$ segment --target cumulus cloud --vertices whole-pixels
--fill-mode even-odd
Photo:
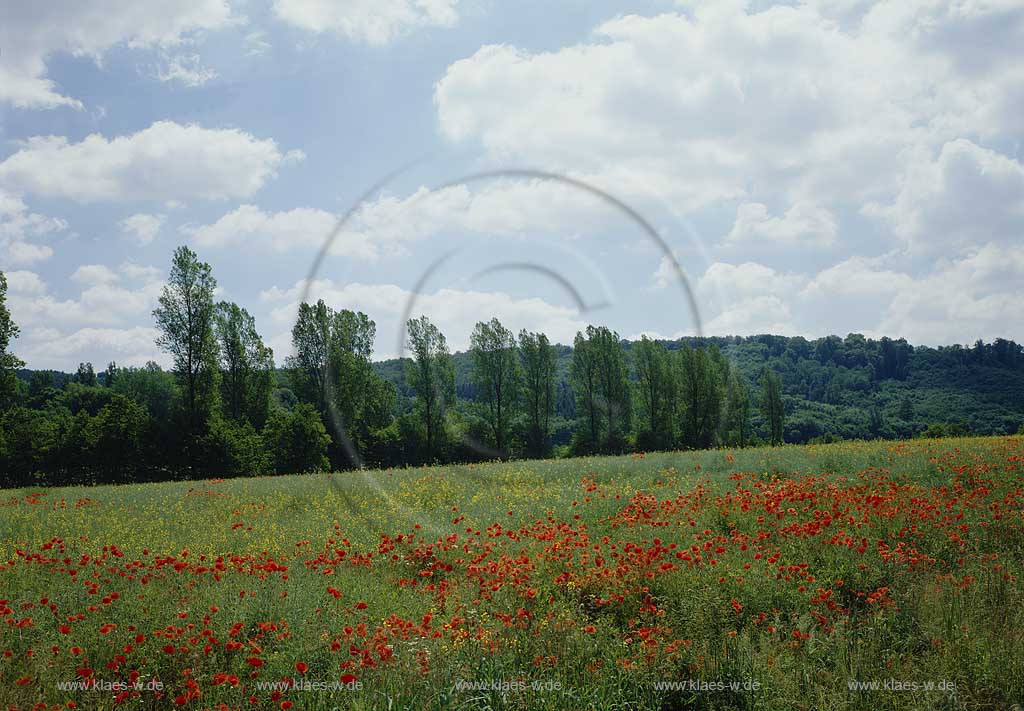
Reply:
[[[115,268],[96,264],[79,266],[71,276],[71,281],[81,286],[82,290],[76,298],[60,298],[54,294],[46,283],[37,277],[19,277],[19,285],[32,287],[12,290],[8,302],[13,317],[27,335],[42,329],[83,326],[96,327],[126,326],[148,317],[155,305],[163,286],[159,269],[126,262]],[[130,283],[123,283],[122,277],[128,279]]]
[[[761,242],[780,245],[826,246],[835,243],[838,230],[837,219],[829,210],[804,202],[800,202],[790,207],[783,216],[775,217],[770,214],[767,206],[761,203],[742,203],[737,209],[735,221],[725,240],[732,243]]]
[[[906,259],[903,267],[894,265],[895,256],[873,258],[851,257],[813,274],[784,274],[758,263],[713,264],[699,282],[699,292],[706,316],[705,333],[717,335],[768,333],[818,335],[833,333],[859,332],[872,337],[905,337],[912,342],[930,345],[970,342],[978,338],[1010,337],[1024,327],[1024,314],[1019,307],[1019,285],[1024,282],[1024,255],[1017,249],[993,242],[978,247],[961,257],[941,260],[916,273]]]
[[[17,270],[4,273],[8,283],[9,292],[13,293],[26,294],[30,295],[43,293],[47,287],[37,273],[25,270]]]
[[[0,100],[21,108],[44,109],[60,106],[83,107],[78,99],[65,95],[52,79],[47,77],[47,61],[59,52],[101,61],[106,51],[115,46],[124,46],[137,49],[177,47],[193,39],[202,31],[221,29],[243,19],[232,15],[228,0],[186,0],[170,3],[140,3],[133,0],[59,0],[55,2],[24,2],[6,3],[0,37],[4,50],[0,57]]]
[[[19,341],[19,356],[32,368],[68,369],[75,362],[89,361],[100,365],[114,360],[121,366],[141,366],[152,360],[168,368],[171,360],[154,345],[159,332],[155,328],[137,326],[124,328],[105,328],[87,327],[67,332],[51,328],[28,331]]]
[[[290,161],[302,159],[299,153],[282,154],[273,139],[259,139],[239,129],[209,129],[193,124],[183,125],[170,121],[159,121],[136,133],[109,139],[94,133],[76,144],[61,136],[41,136],[28,139],[19,150],[0,163],[0,184],[14,190],[46,196],[67,198],[82,203],[103,201],[162,200],[189,198],[218,199],[250,196],[276,175],[277,168]]]
[[[933,345],[971,342],[978,338],[1010,337],[1024,328],[1024,316],[1019,307],[1019,285],[1024,282],[1024,256],[1016,248],[989,242],[958,258],[939,260],[933,268],[918,274],[892,267],[883,259],[852,258],[818,274],[801,295],[807,314],[812,306],[825,312],[840,313],[859,330],[869,335],[903,336],[912,342]]]
[[[182,226],[181,231],[192,238],[196,245],[204,247],[219,247],[243,245],[250,248],[264,242],[277,251],[285,251],[296,247],[319,246],[333,230],[339,218],[328,211],[309,208],[299,208],[269,214],[253,204],[244,204],[225,214],[212,224],[204,225],[189,224]],[[350,255],[366,256],[373,251],[367,246],[353,243]],[[346,246],[339,244],[343,254]]]
[[[34,243],[28,240],[42,236],[66,231],[68,227],[67,221],[31,212],[21,197],[0,188],[0,253],[7,264],[29,264],[47,259],[53,255],[53,249],[47,245]]]
[[[273,6],[275,14],[281,19],[294,27],[317,33],[332,32],[352,40],[376,46],[386,45],[417,29],[432,27],[453,27],[458,21],[457,0],[349,0],[341,3],[328,0],[275,0]]]
[[[158,214],[136,213],[125,218],[118,223],[122,233],[133,237],[140,244],[149,244],[159,232],[166,219],[166,215]]]
[[[542,180],[503,180],[474,187],[461,184],[434,190],[422,187],[404,198],[386,194],[369,201],[359,208],[333,242],[333,254],[368,259],[404,253],[410,243],[444,232],[454,231],[487,235],[512,236],[541,232],[576,233],[609,224],[609,208],[594,197],[579,190]],[[337,226],[339,216],[321,209],[305,208],[269,213],[254,205],[244,204],[208,225],[186,225],[181,230],[201,246],[220,246],[263,243],[281,251],[300,246],[320,247]]]
[[[434,90],[441,130],[452,141],[480,145],[490,156],[579,171],[614,189],[658,194],[686,211],[722,201],[761,203],[805,204],[775,219],[762,214],[761,227],[789,236],[813,229],[829,234],[836,205],[854,205],[892,194],[900,188],[909,146],[933,146],[963,134],[1006,135],[1006,111],[995,106],[1007,96],[1024,96],[1024,77],[1011,49],[992,55],[984,74],[969,77],[959,70],[953,41],[923,46],[908,41],[895,22],[838,23],[821,4],[778,5],[759,10],[748,9],[748,3],[696,3],[686,11],[650,17],[623,16],[600,25],[590,41],[542,53],[505,45],[490,45],[451,65]],[[963,20],[983,22],[981,3],[956,3]],[[998,17],[1024,17],[1018,2]],[[936,12],[941,3],[923,3]]]
[[[941,252],[973,247],[993,241],[1019,245],[1024,237],[1024,165],[995,151],[984,148],[965,138],[944,143],[936,158],[919,154],[909,169],[906,181],[891,205],[872,203],[864,207],[865,214],[885,219],[891,224],[896,234],[906,239],[916,252]]]
[[[118,281],[119,275],[109,268],[103,265],[94,264],[79,266],[71,276],[71,280],[84,285],[90,286],[102,284],[109,284]]]

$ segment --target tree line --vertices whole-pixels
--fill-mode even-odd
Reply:
[[[365,313],[333,309],[321,301],[300,304],[291,334],[294,352],[279,370],[245,307],[215,299],[216,283],[211,268],[186,246],[174,252],[169,276],[153,314],[159,335],[155,344],[171,357],[170,372],[151,362],[142,367],[120,367],[112,362],[98,375],[91,363],[82,363],[70,378],[35,370],[27,382],[15,375],[24,364],[10,350],[19,331],[6,306],[7,281],[0,271],[0,465],[6,487],[38,483],[67,484],[273,473],[517,457],[607,453],[657,449],[747,445],[754,438],[751,413],[756,404],[762,416],[764,442],[783,442],[784,405],[779,377],[765,368],[757,391],[716,345],[669,351],[663,343],[644,338],[628,352],[617,332],[593,325],[575,336],[567,379],[559,378],[559,348],[544,334],[524,330],[515,335],[497,319],[476,323],[470,338],[472,400],[457,396],[455,364],[444,334],[424,315],[407,322],[408,358],[404,359],[401,388],[411,394],[410,407],[399,407],[397,385],[380,374],[372,361],[376,324]],[[556,451],[551,437],[557,408],[568,396],[576,416],[571,440]]]

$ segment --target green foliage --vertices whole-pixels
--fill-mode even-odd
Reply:
[[[249,421],[231,420],[216,416],[211,422],[203,441],[204,456],[202,462],[206,474],[213,476],[227,476],[254,475],[270,473],[272,468],[272,450],[265,446],[264,438]],[[274,439],[274,445],[279,444],[281,439]],[[291,442],[289,446],[298,446]]]
[[[670,449],[675,440],[675,415],[677,411],[679,383],[672,361],[664,344],[642,336],[641,341],[635,344],[632,350],[633,364],[636,376],[637,409],[639,430],[637,434],[637,446],[644,450]]]
[[[570,372],[573,386],[576,392],[579,421],[574,448],[580,452],[616,452],[624,450],[631,423],[631,400],[624,351],[618,334],[605,327],[587,326],[585,338],[583,333],[577,333],[574,343],[572,363]]]
[[[15,406],[0,414],[0,429],[4,434],[4,457],[0,465],[0,471],[4,472],[2,482],[6,487],[30,485],[40,479],[50,470],[53,463],[51,459],[56,450],[58,439],[58,428],[55,419],[46,412]]]
[[[722,424],[722,442],[727,445],[743,447],[747,445],[750,434],[750,423],[751,403],[750,390],[746,378],[738,368],[728,367],[725,379],[725,408]]]
[[[74,377],[74,382],[87,386],[95,386],[97,383],[97,378],[91,361],[85,363],[80,363],[77,371]]]
[[[381,381],[369,363],[376,331],[375,323],[363,313],[346,310],[334,311],[321,300],[314,305],[302,303],[291,335],[295,353],[286,362],[290,380],[298,399],[315,405],[325,422],[329,423],[332,437],[331,460],[336,468],[350,467],[360,463],[350,457],[350,447],[357,452],[364,450],[376,431],[390,424],[395,388]]]
[[[519,352],[522,375],[524,422],[524,432],[522,438],[524,442],[525,452],[528,456],[540,457],[545,456],[550,452],[550,441],[552,421],[556,403],[557,356],[555,348],[551,345],[546,335],[542,333],[531,333],[524,329],[519,333]]]
[[[330,439],[319,413],[314,406],[308,403],[300,403],[292,412],[286,412],[278,410],[271,414],[262,433],[265,448],[271,454],[273,471],[280,473],[290,473],[326,470],[330,464],[326,454]]]
[[[499,457],[507,457],[511,436],[511,425],[518,402],[521,375],[515,337],[512,332],[503,326],[495,317],[490,322],[477,322],[470,337],[470,352],[474,365],[474,378],[477,389],[477,398],[480,412],[486,425],[486,435],[481,441],[492,447]]]
[[[16,371],[25,364],[9,351],[11,341],[19,336],[19,328],[13,321],[6,305],[6,298],[8,286],[5,274],[0,270],[0,411],[11,405],[17,392]]]
[[[415,410],[423,440],[423,454],[428,462],[439,458],[442,450],[447,444],[445,425],[447,409],[455,404],[455,387],[454,368],[444,335],[424,315],[416,319],[410,319],[407,324],[408,346],[413,357],[406,367],[406,378],[417,396]]]
[[[153,313],[159,333],[156,343],[173,357],[175,370],[182,387],[186,431],[190,436],[186,446],[191,445],[191,439],[203,433],[204,425],[214,411],[219,373],[217,365],[217,346],[213,329],[215,310],[213,298],[216,284],[208,264],[199,261],[197,255],[185,246],[175,249],[168,281],[161,294],[158,307]]]
[[[255,320],[247,311],[236,304],[222,301],[215,306],[214,327],[219,348],[221,375],[221,399],[224,416],[236,422],[246,422],[259,429],[266,421],[274,378],[273,351],[264,344],[255,326]]]
[[[782,398],[782,387],[780,378],[772,371],[766,368],[762,374],[761,381],[761,409],[767,426],[769,442],[774,446],[783,443],[784,408]]]
[[[723,391],[723,364],[717,348],[713,350],[685,346],[679,351],[678,360],[680,391],[680,406],[682,427],[681,442],[685,448],[704,449],[713,446],[721,422]]]

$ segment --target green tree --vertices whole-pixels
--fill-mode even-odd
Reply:
[[[113,386],[118,374],[118,369],[115,361],[111,361],[106,368],[102,376],[103,384],[104,386],[109,388]]]
[[[599,408],[600,384],[598,361],[595,350],[581,332],[577,332],[574,339],[573,352],[570,370],[570,377],[575,395],[578,420],[576,435],[577,448],[585,452],[595,452],[599,450],[601,439],[601,416]]]
[[[342,441],[342,431],[337,427],[331,427],[332,441],[331,458],[338,468],[358,463],[355,454],[365,450],[377,431],[389,425],[395,394],[393,387],[383,383],[373,370],[371,359],[377,325],[365,314],[348,310],[334,311],[321,300],[314,305],[301,304],[292,337],[295,354],[287,359],[286,363],[293,386],[300,400],[313,403],[326,421],[341,424],[348,441]],[[349,452],[350,444],[357,452]]]
[[[412,357],[406,368],[406,380],[416,393],[415,409],[424,436],[426,457],[431,460],[437,458],[443,441],[446,408],[454,404],[454,367],[444,334],[423,315],[416,319],[410,319],[407,324],[408,344]]]
[[[93,386],[97,385],[97,378],[91,361],[84,363],[80,363],[74,377],[74,382],[87,386]]]
[[[213,297],[216,284],[209,265],[198,260],[197,255],[185,246],[175,249],[170,275],[159,299],[159,307],[153,311],[160,334],[155,343],[173,356],[175,370],[182,387],[186,432],[190,440],[201,433],[215,405],[218,375],[217,360],[217,346],[213,329],[215,310]]]
[[[501,456],[506,456],[509,446],[511,423],[518,400],[520,375],[515,337],[512,332],[503,326],[496,317],[487,322],[477,322],[470,337],[470,352],[474,366],[473,377],[476,386],[477,396],[489,434],[490,443]]]
[[[733,446],[745,447],[750,437],[750,415],[751,407],[749,386],[743,374],[735,367],[729,367],[726,379],[725,410],[723,422],[726,442]]]
[[[270,415],[262,434],[265,448],[270,452],[273,459],[273,468],[276,473],[297,473],[329,469],[327,450],[330,439],[319,413],[314,406],[308,403],[299,403],[292,412],[276,410]]]
[[[904,396],[899,400],[898,413],[899,418],[907,422],[913,421],[914,415],[913,401],[908,396]]]
[[[4,436],[4,457],[0,464],[3,486],[15,487],[38,483],[41,475],[49,469],[51,460],[58,446],[58,434],[56,422],[41,411],[15,406],[0,415],[0,430]]]
[[[19,334],[19,328],[12,319],[6,304],[6,298],[8,286],[6,276],[0,270],[0,412],[12,404],[17,391],[17,384],[16,371],[24,366],[24,362],[15,356],[9,350],[11,343]]]
[[[292,330],[292,342],[295,353],[287,359],[287,364],[296,394],[303,400],[313,403],[322,416],[328,413],[328,397],[330,385],[330,361],[333,337],[332,330],[333,313],[322,299],[314,305],[303,303],[299,305],[297,320]]]
[[[522,378],[523,400],[526,418],[526,434],[525,438],[527,453],[532,456],[544,456],[549,453],[550,447],[551,419],[555,409],[556,387],[556,352],[545,334],[528,332],[524,329],[519,334],[519,349]]]
[[[717,355],[704,348],[693,348],[685,346],[679,351],[678,360],[680,391],[681,437],[683,445],[690,448],[704,449],[712,447],[721,422],[723,403],[722,375]]]
[[[87,438],[92,448],[90,460],[102,480],[116,482],[127,482],[132,480],[134,474],[142,464],[143,439],[147,428],[148,415],[141,405],[125,397],[115,394],[88,423],[89,434]]]
[[[248,421],[256,428],[262,427],[266,420],[274,376],[273,351],[264,344],[256,329],[255,320],[247,311],[236,304],[222,301],[215,306],[215,332],[219,347],[221,374],[222,407],[226,416],[233,421]]]
[[[205,472],[211,475],[224,476],[246,475],[250,476],[268,473],[272,470],[273,452],[267,447],[264,438],[248,420],[231,420],[217,416],[212,419],[207,433],[203,439],[203,457],[201,465]]]
[[[782,397],[782,388],[779,376],[766,367],[761,375],[761,407],[769,437],[770,445],[775,446],[783,443],[783,431],[784,411]]]
[[[663,344],[643,336],[640,341],[634,344],[632,352],[634,366],[637,378],[638,410],[642,419],[638,436],[638,446],[644,449],[663,449],[671,446],[673,438],[673,419],[676,407],[677,387],[676,373],[672,367],[668,351]]]
[[[583,333],[577,333],[574,343],[573,358],[570,369],[572,382],[577,395],[577,411],[581,426],[577,432],[583,439],[577,443],[586,451],[621,451],[625,445],[625,436],[631,425],[631,401],[624,354],[618,334],[605,327],[587,326],[585,338]]]

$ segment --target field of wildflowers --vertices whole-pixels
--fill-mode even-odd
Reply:
[[[193,708],[197,709],[448,708],[732,708],[797,709],[1008,708],[1024,699],[1024,437],[1003,437],[728,450],[87,488],[6,490],[0,500],[0,709]]]

